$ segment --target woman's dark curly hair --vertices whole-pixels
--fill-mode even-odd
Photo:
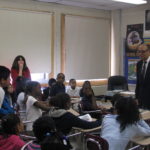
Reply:
[[[136,124],[140,119],[140,114],[137,103],[136,103],[135,99],[134,99],[130,97],[126,97],[120,96],[122,97],[118,97],[118,101],[117,99],[115,103],[115,108],[117,112],[118,115],[117,120],[120,124],[120,128],[121,132],[129,125]]]
[[[24,70],[28,69],[25,58],[21,55],[18,55],[14,60],[13,65],[12,63],[12,68],[10,69],[14,69],[19,70],[18,62],[20,59],[21,58],[24,62],[23,70]]]

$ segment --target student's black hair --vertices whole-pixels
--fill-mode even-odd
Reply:
[[[41,150],[67,150],[71,149],[71,146],[65,145],[60,141],[62,140],[59,140],[59,137],[57,140],[53,141],[51,136],[46,137],[48,138],[44,138],[46,139],[42,142],[41,142],[40,146],[41,144]]]
[[[118,93],[114,95],[113,94],[111,101],[113,108],[117,100],[118,100],[123,97]]]
[[[50,133],[55,132],[55,124],[52,118],[48,116],[44,116],[39,118],[33,123],[33,132],[38,141],[41,142],[46,136],[46,134]]]
[[[115,108],[116,110],[118,115],[117,120],[120,124],[120,129],[121,133],[128,125],[136,124],[140,119],[140,114],[137,103],[136,103],[135,99],[134,99],[131,97],[125,97],[121,96],[123,97],[119,97],[118,101],[117,99],[115,103]]]
[[[74,81],[77,81],[73,78],[69,80],[69,84],[70,83]]]
[[[90,81],[86,80],[88,81],[84,81],[83,85],[82,86],[83,89],[86,85],[89,85],[91,88],[91,84]]]
[[[29,81],[26,83],[25,92],[28,96],[28,93],[30,95],[33,91],[34,88],[40,84],[39,82],[35,81]]]
[[[19,70],[18,62],[20,59],[21,57],[24,62],[23,70],[29,69],[28,68],[26,62],[25,57],[21,55],[19,55],[17,56],[16,57],[13,62],[12,66],[12,70],[13,69]]]
[[[56,83],[56,79],[52,78],[50,78],[48,82],[49,86],[52,86],[54,82],[55,83]]]
[[[56,107],[60,109],[69,109],[70,107],[70,102],[71,100],[69,95],[65,93],[61,93],[57,94],[52,100],[51,98],[51,102],[52,106]]]
[[[0,66],[0,82],[2,79],[6,80],[10,75],[10,70],[4,66]]]
[[[54,96],[50,98],[49,101],[49,105],[51,106],[55,106],[57,104],[54,104],[58,102],[56,102],[57,100],[56,96]]]
[[[65,79],[65,75],[63,73],[59,73],[57,74],[57,78],[58,80],[59,76],[63,76],[64,80]]]
[[[9,114],[7,115],[3,117],[2,117],[1,121],[2,133],[7,136],[7,135],[18,134],[17,127],[17,125],[21,123],[20,118],[15,114]]]
[[[63,134],[57,132],[55,128],[55,124],[52,118],[48,116],[43,116],[39,118],[34,122],[33,127],[33,132],[36,138],[37,138],[37,142],[41,145],[41,149],[44,150],[49,150],[47,149],[56,150],[63,150],[59,148],[64,148],[69,147],[63,144],[63,140],[66,140],[66,137],[62,135]],[[66,150],[67,150],[69,149],[63,149]]]

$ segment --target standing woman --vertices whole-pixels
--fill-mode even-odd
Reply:
[[[11,74],[12,80],[12,84],[15,90],[20,90],[18,89],[26,82],[24,81],[31,80],[31,77],[29,68],[27,67],[25,58],[21,55],[18,55],[14,60],[13,65],[12,63]],[[17,94],[19,94],[19,91],[18,92]]]

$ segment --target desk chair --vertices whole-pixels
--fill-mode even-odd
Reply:
[[[22,150],[26,150],[29,144],[33,142],[32,140],[28,141],[21,149]]]
[[[87,150],[108,150],[109,148],[108,142],[104,139],[102,137],[90,134],[86,134],[85,137],[86,144]]]
[[[110,92],[115,94],[116,91],[128,91],[128,85],[126,77],[119,75],[115,75],[117,76],[111,76],[108,78],[108,82],[107,91],[109,92],[110,90]],[[112,95],[107,94],[105,98],[105,100],[110,99],[110,101],[113,95],[111,94]]]
[[[121,90],[128,91],[128,85],[126,77],[119,75],[115,76],[110,76],[108,79],[108,85],[107,89],[108,91],[117,90]]]

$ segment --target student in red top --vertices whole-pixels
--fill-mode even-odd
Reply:
[[[20,91],[19,92],[20,87],[22,87],[24,83],[28,80],[31,80],[31,77],[29,68],[27,66],[25,58],[21,55],[18,55],[14,60],[13,64],[12,65],[11,70],[12,84],[18,95]]]
[[[4,116],[1,121],[1,130],[2,130],[0,134],[0,150],[19,150],[21,149],[24,144],[25,146],[25,142],[21,140],[21,138],[19,136],[20,132],[24,131],[23,130],[23,125],[19,118],[16,114],[9,114],[5,116]]]

